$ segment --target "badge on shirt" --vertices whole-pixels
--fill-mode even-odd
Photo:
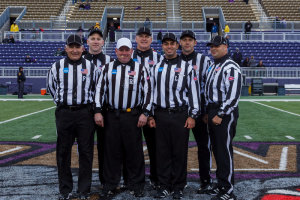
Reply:
[[[163,67],[159,67],[158,70],[158,72],[162,72],[163,71]]]
[[[199,66],[195,65],[193,66],[194,70],[197,70],[198,67]]]
[[[208,72],[210,72],[212,68],[212,67],[211,65],[208,69]]]
[[[63,71],[64,73],[68,73],[69,72],[69,68],[64,68]]]
[[[128,71],[128,75],[131,76],[135,76],[136,74],[136,72],[134,71]]]
[[[227,79],[230,81],[234,80],[235,78],[231,76]]]
[[[81,69],[81,73],[85,75],[88,74],[88,69]]]
[[[195,82],[196,81],[198,80],[196,76],[193,78]]]
[[[177,72],[181,72],[181,68],[175,68],[174,71]]]
[[[113,69],[112,72],[112,74],[117,74],[117,69]]]
[[[215,71],[219,71],[221,68],[222,67],[217,67],[216,66]]]
[[[150,80],[150,77],[148,75],[146,79],[149,80]]]
[[[133,59],[134,62],[138,62],[138,59],[136,58]]]
[[[148,64],[150,65],[154,65],[155,64],[153,60],[148,60]]]

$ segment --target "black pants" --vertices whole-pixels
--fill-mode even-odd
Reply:
[[[104,143],[105,145],[104,138],[104,128],[96,125],[97,138],[97,142],[98,158],[99,179],[102,185],[103,183],[103,186],[105,182],[104,179]]]
[[[188,116],[186,110],[182,111],[175,112],[161,111],[157,110],[159,111],[155,111],[156,129],[156,146],[157,168],[157,172],[159,184],[162,187],[170,190],[172,189],[177,190],[175,189],[183,190],[186,184],[187,168],[188,140],[189,140],[189,129],[185,128],[184,127],[186,121]]]
[[[24,88],[24,81],[20,81],[19,83],[18,81],[18,98],[23,98]]]
[[[204,184],[212,182],[211,181],[210,171],[212,166],[211,143],[208,132],[207,124],[203,122],[201,117],[200,117],[196,120],[196,124],[194,129],[193,127],[193,133],[197,144],[198,150],[198,158],[199,170],[200,180],[201,184]]]
[[[71,154],[72,146],[76,137],[77,139],[79,154],[79,167],[78,188],[78,192],[83,193],[88,193],[90,192],[92,176],[93,151],[94,143],[94,132],[95,128],[94,125],[93,114],[90,108],[86,107],[81,109],[73,111],[65,108],[57,108],[55,113],[56,117],[57,137],[56,155],[57,161],[59,184],[59,190],[61,194],[71,193],[73,189],[73,183],[71,169]]]
[[[127,113],[117,113],[113,111],[108,111],[104,118],[105,126],[105,132],[104,139],[105,143],[104,150],[104,177],[105,181],[104,190],[114,190],[118,185],[120,181],[122,164],[124,159],[125,164],[124,166],[126,171],[128,189],[133,190],[143,188],[145,183],[145,169],[143,149],[142,138],[142,133],[141,128],[138,128],[137,126],[139,114]]]
[[[148,153],[150,161],[150,175],[149,177],[152,183],[156,183],[158,182],[156,165],[156,153],[155,128],[151,128],[148,126],[144,126],[143,128],[143,132],[145,139],[148,151]]]
[[[218,187],[225,191],[225,192],[230,193],[233,191],[234,179],[234,171],[233,152],[232,141],[234,137],[236,132],[236,128],[238,117],[238,107],[229,115],[224,115],[221,125],[216,125],[212,123],[212,118],[217,115],[219,108],[212,108],[208,110],[208,116],[209,134],[211,139],[213,152],[215,157],[217,168],[216,175],[218,182]]]

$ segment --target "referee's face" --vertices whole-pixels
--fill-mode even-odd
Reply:
[[[182,52],[184,55],[188,55],[192,53],[194,50],[195,45],[196,47],[197,42],[196,40],[190,37],[182,37],[184,38],[180,39],[180,44],[182,48]]]
[[[136,36],[137,48],[138,50],[145,51],[151,48],[150,47],[150,46],[152,42],[152,37],[150,35],[146,34],[141,34]]]
[[[170,40],[166,40],[162,43],[162,47],[164,51],[165,55],[166,58],[169,59],[175,58],[177,55],[177,53],[176,52],[179,46],[179,45],[176,41]]]
[[[80,59],[83,52],[83,46],[80,45],[75,43],[71,43],[73,44],[66,45],[65,50],[67,54],[67,55],[71,60],[76,61]]]
[[[122,46],[118,49],[115,49],[116,54],[118,59],[121,63],[125,63],[124,64],[129,62],[131,58],[131,55],[133,51],[133,49],[131,49],[126,46]]]
[[[227,49],[227,45],[222,44],[222,45],[217,46],[213,45],[210,46],[210,50],[213,57],[215,59],[221,58],[226,55],[228,51]]]
[[[102,37],[97,33],[95,33],[89,37],[87,41],[87,43],[89,47],[89,53],[93,54],[97,54],[101,53],[103,45],[104,45],[104,41]]]

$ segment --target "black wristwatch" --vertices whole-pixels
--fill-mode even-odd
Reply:
[[[224,116],[224,115],[220,110],[217,115],[219,118],[223,118]]]
[[[195,120],[197,117],[197,115],[192,114],[188,117],[190,117]]]
[[[147,118],[148,116],[149,118],[150,114],[149,112],[144,112],[141,114],[144,114]]]

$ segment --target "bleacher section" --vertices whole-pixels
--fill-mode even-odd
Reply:
[[[262,0],[261,3],[266,12],[269,17],[279,17],[280,19],[285,18],[286,21],[299,21],[300,19],[300,1],[298,0],[283,0],[285,1],[279,0]]]
[[[0,9],[1,13],[7,6],[25,6],[27,7],[27,11],[26,13],[22,19],[25,20],[49,20],[51,16],[58,16],[62,10],[66,1],[67,0],[56,0],[54,1],[44,0],[2,0],[0,2]]]
[[[61,57],[54,56],[54,52],[59,48],[64,48],[64,42],[19,42],[21,43],[9,44],[0,44],[0,66],[15,67],[23,66],[24,67],[49,67],[57,60],[61,58]],[[263,60],[263,63],[268,67],[300,67],[300,43],[290,42],[230,42],[230,49],[232,54],[237,46],[243,54],[243,58],[254,56],[256,61]],[[209,49],[204,42],[199,42],[196,47],[196,51],[201,53],[207,54]],[[106,53],[113,56],[115,59],[114,47],[115,49],[115,43],[111,43],[106,50]],[[32,55],[30,56],[38,60],[36,63],[25,63],[24,61],[27,54]],[[155,42],[154,42],[151,47],[161,52],[161,46]],[[136,43],[133,43],[133,46],[136,47]]]
[[[252,9],[251,8],[250,4],[247,5],[243,0],[235,0],[231,3],[226,0],[181,0],[180,3],[180,7],[182,19],[184,21],[203,21],[202,11],[202,7],[222,7],[222,8],[226,21],[246,21],[250,20],[252,21],[256,21],[256,19]]]
[[[90,2],[91,8],[90,10],[79,10],[79,1],[75,6],[74,10],[70,11],[70,20],[100,20],[105,6],[118,7],[124,6],[124,21],[144,21],[146,17],[149,17],[151,21],[166,21],[166,1],[161,1],[157,2],[154,0],[145,1],[129,0],[121,0],[117,1],[111,0],[107,0],[107,2],[104,1]],[[136,10],[139,5],[141,8]],[[164,13],[164,15],[161,14]]]

